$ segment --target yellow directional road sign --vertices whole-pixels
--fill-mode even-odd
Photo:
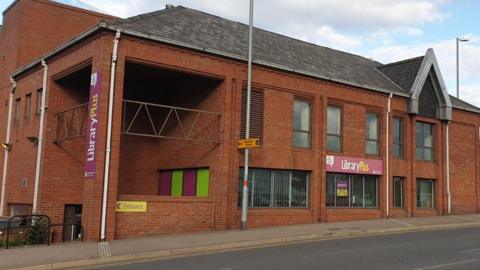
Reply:
[[[117,201],[116,206],[116,212],[146,212],[147,210],[147,202],[143,201]]]
[[[255,148],[260,146],[259,139],[257,138],[252,138],[248,139],[242,139],[238,140],[238,148],[240,149],[251,148]]]

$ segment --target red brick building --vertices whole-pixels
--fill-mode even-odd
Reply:
[[[237,149],[237,142],[244,134],[246,66],[248,26],[180,6],[125,19],[116,19],[43,0],[15,1],[4,13],[4,24],[0,34],[0,46],[8,62],[9,69],[2,70],[2,126],[6,127],[11,107],[11,129],[7,140],[7,127],[0,138],[6,142],[7,169],[0,171],[4,177],[3,215],[32,211],[49,215],[56,224],[73,218],[82,224],[88,239],[95,240],[104,232],[107,239],[176,232],[235,229],[240,225],[240,185],[243,167],[243,151]],[[386,65],[358,56],[300,41],[255,28],[252,109],[252,137],[260,138],[261,146],[251,150],[249,186],[249,227],[360,219],[474,213],[479,209],[478,185],[480,109],[448,95],[433,50],[428,50],[424,56]],[[38,26],[35,7],[48,4],[41,18],[43,26]],[[44,130],[40,135],[41,104],[43,93],[45,97]],[[57,25],[58,16],[69,19]]]

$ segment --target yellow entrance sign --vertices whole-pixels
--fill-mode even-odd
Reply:
[[[260,146],[259,139],[257,138],[252,138],[248,139],[242,139],[238,140],[238,147],[239,149],[250,148],[255,148]]]
[[[143,201],[117,201],[116,206],[116,212],[146,212],[147,210],[147,202]]]

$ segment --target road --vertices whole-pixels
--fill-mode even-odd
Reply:
[[[98,268],[104,270],[125,270],[129,269],[142,270],[170,269],[175,270],[247,270],[273,269],[277,270],[286,269],[328,269],[345,270],[352,269],[359,270],[386,269],[390,270],[405,269],[425,270],[434,269],[480,269],[480,228],[463,228],[459,229],[427,231],[332,240],[246,250],[205,255],[172,259]]]

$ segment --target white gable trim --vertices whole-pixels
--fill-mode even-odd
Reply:
[[[432,66],[436,76],[432,76],[435,74],[431,74],[432,80],[436,77],[437,78],[437,82],[432,81],[436,95],[439,103],[439,113],[438,117],[442,120],[452,120],[452,106],[449,95],[447,90],[436,58],[433,49],[429,48],[427,51],[426,55],[423,60],[414,82],[410,91],[411,95],[408,109],[410,114],[418,114],[418,100],[424,85],[432,68]]]

